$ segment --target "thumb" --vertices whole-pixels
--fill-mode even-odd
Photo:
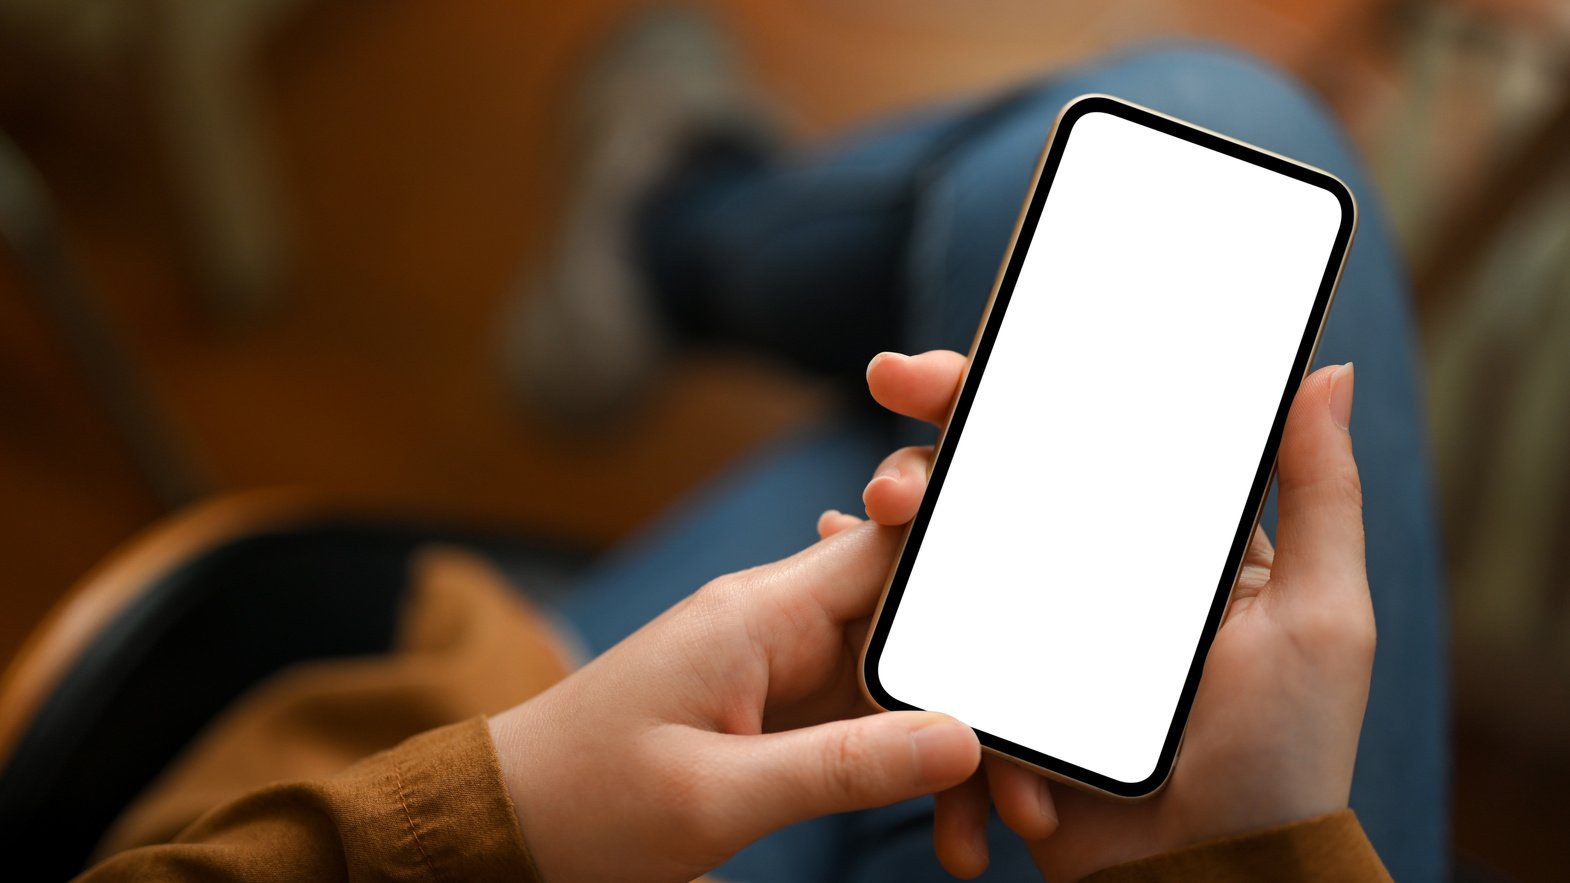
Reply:
[[[1361,596],[1366,603],[1367,583],[1364,547],[1361,485],[1349,433],[1354,381],[1353,364],[1323,368],[1306,378],[1295,397],[1285,427],[1278,460],[1279,521],[1272,579],[1288,586],[1288,593],[1314,605],[1347,600],[1350,592]]]
[[[731,786],[714,789],[724,795],[719,815],[737,826],[731,833],[737,843],[747,843],[777,829],[810,818],[886,805],[946,789],[967,780],[980,764],[980,747],[973,730],[949,716],[928,712],[888,712],[767,735],[725,736],[725,753],[735,752],[733,764],[726,764]]]

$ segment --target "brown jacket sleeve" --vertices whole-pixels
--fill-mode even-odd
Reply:
[[[128,880],[288,880],[539,881],[514,815],[483,717],[418,736],[327,779],[274,785],[244,796],[209,813],[169,844],[142,847],[117,854],[82,878],[89,883]],[[1111,868],[1089,876],[1084,883],[1167,883],[1174,880],[1220,883],[1267,880],[1295,883],[1387,881],[1391,880],[1350,810],[1252,834],[1218,840]]]
[[[393,652],[384,656],[311,663],[281,673],[258,687],[212,724],[113,826],[99,845],[97,863],[85,880],[390,880],[529,879],[532,872],[482,715],[502,711],[542,691],[571,670],[570,655],[548,622],[483,561],[453,550],[433,549],[419,557]]]
[[[352,880],[467,881],[538,881],[507,793],[484,718],[476,718],[415,737],[327,778],[270,785],[213,809],[168,843],[137,848],[118,853],[82,876],[91,883],[128,880],[348,881]]]
[[[1254,833],[1200,843],[1187,848],[1117,866],[1090,875],[1081,883],[1163,883],[1167,881],[1204,881],[1222,883],[1268,880],[1286,883],[1382,883],[1392,880],[1350,809],[1328,815]]]

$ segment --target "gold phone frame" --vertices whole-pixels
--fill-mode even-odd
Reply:
[[[1099,92],[1073,98],[1058,112],[1042,150],[966,360],[957,392],[934,448],[934,471],[946,462],[946,445],[955,414],[974,393],[970,376],[978,351],[993,328],[993,309],[1004,286],[1012,287],[1025,258],[1018,245],[1027,225],[1033,232],[1052,181],[1043,190],[1043,174],[1055,173],[1073,123],[1089,113],[1107,112],[1331,191],[1342,205],[1342,221],[1311,314],[1312,334],[1306,329],[1265,450],[1270,459],[1256,474],[1251,517],[1241,524],[1225,569],[1231,573],[1224,593],[1218,588],[1156,769],[1148,779],[1138,783],[1123,783],[978,730],[985,751],[1031,769],[1050,779],[1120,800],[1136,801],[1150,798],[1164,787],[1176,762],[1204,660],[1229,607],[1249,538],[1257,526],[1275,474],[1275,457],[1290,400],[1312,366],[1356,232],[1358,213],[1354,194],[1341,179],[1324,170],[1129,101]],[[859,668],[861,689],[868,700],[883,710],[915,709],[895,699],[875,683],[875,653],[880,652],[893,618],[887,607],[902,570],[909,574],[907,557],[912,531],[924,527],[935,498],[931,485],[921,511],[905,529],[899,552],[890,568],[862,650]],[[1043,765],[1038,758],[1055,762]]]

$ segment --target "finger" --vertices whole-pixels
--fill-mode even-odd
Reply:
[[[948,716],[929,712],[890,712],[767,735],[717,736],[717,747],[705,751],[705,764],[720,777],[714,787],[716,818],[734,820],[728,833],[732,842],[749,842],[777,829],[810,818],[885,805],[951,788],[973,775],[979,763],[979,744],[972,729]]]
[[[1245,557],[1245,561],[1252,561],[1267,567],[1273,562],[1275,551],[1273,544],[1261,525],[1256,524]]]
[[[828,509],[819,516],[816,528],[820,540],[827,538],[846,529],[852,528],[861,524],[863,520],[855,516],[846,514],[834,509]]]
[[[1349,432],[1354,376],[1352,364],[1318,370],[1303,382],[1294,400],[1285,426],[1278,462],[1279,502],[1278,543],[1272,567],[1272,582],[1287,585],[1289,593],[1310,604],[1331,604],[1367,593],[1360,481]]]
[[[1232,612],[1235,612],[1245,607],[1248,602],[1259,594],[1269,582],[1275,553],[1268,537],[1260,526],[1256,525],[1251,540],[1244,557],[1233,594]]]
[[[868,517],[881,524],[892,526],[905,524],[914,517],[927,484],[932,454],[932,446],[903,447],[884,459],[864,491],[863,500]]]
[[[967,357],[955,352],[939,350],[911,356],[895,353],[881,353],[869,363],[867,374],[868,387],[875,401],[892,412],[938,425],[945,423],[951,411]]]
[[[986,870],[990,859],[986,835],[988,812],[987,780],[984,772],[979,770],[962,784],[935,795],[933,841],[936,854],[944,868],[955,877],[969,879],[978,876]]]
[[[870,615],[880,596],[900,541],[900,533],[896,530],[864,522],[855,527],[842,530],[784,560],[752,569],[736,577],[745,581],[745,595],[756,596],[759,591],[784,593],[791,602],[809,601],[816,604],[835,621],[844,622]]]
[[[983,762],[992,801],[1004,823],[1019,836],[1028,841],[1038,841],[1048,837],[1057,830],[1058,818],[1054,802],[1046,779],[1016,764],[995,756],[989,756]]]

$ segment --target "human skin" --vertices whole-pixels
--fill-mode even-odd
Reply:
[[[1372,666],[1375,628],[1365,567],[1360,485],[1349,433],[1355,372],[1350,364],[1319,369],[1302,383],[1288,416],[1278,460],[1278,547],[1256,528],[1226,617],[1207,658],[1180,753],[1166,788],[1150,800],[1126,803],[1054,783],[990,754],[975,777],[938,797],[934,837],[940,860],[956,876],[973,877],[987,867],[985,827],[989,794],[1002,819],[1029,843],[1033,857],[1048,880],[1076,880],[1101,868],[1212,839],[1306,819],[1346,807]],[[874,398],[892,411],[940,425],[947,420],[960,382],[965,358],[949,351],[911,357],[883,353],[868,366],[868,384]],[[884,525],[901,525],[913,517],[925,488],[932,449],[906,448],[887,457],[863,493],[868,517]],[[819,532],[826,537],[859,524],[858,518],[831,512],[820,518]]]
[[[789,559],[718,578],[550,690],[489,721],[503,776],[536,865],[546,880],[687,880],[717,866],[752,841],[798,820],[938,793],[934,838],[940,860],[960,877],[979,874],[987,862],[984,828],[989,798],[1050,879],[1072,880],[1103,867],[1211,838],[1312,817],[1346,806],[1373,651],[1373,620],[1363,566],[1359,492],[1347,431],[1353,379],[1350,365],[1318,372],[1305,381],[1292,408],[1280,454],[1280,553],[1257,532],[1227,618],[1211,652],[1173,778],[1157,798],[1138,804],[1115,802],[1054,784],[1004,760],[982,757],[972,730],[947,717],[924,712],[872,713],[857,685],[858,660],[871,616],[901,541],[898,527],[912,517],[925,485],[931,450],[903,449],[885,461],[863,495],[871,522],[829,511],[819,521],[820,542]],[[884,408],[939,424],[947,418],[965,360],[955,353],[937,352],[911,357],[884,354],[868,368],[869,389]]]
[[[979,745],[971,729],[939,713],[872,714],[857,686],[857,662],[868,623],[899,542],[898,530],[867,524],[842,531],[785,560],[716,579],[540,696],[489,720],[505,781],[533,859],[545,880],[688,880],[716,867],[744,846],[776,829],[812,817],[883,805],[957,786],[979,767]]]

